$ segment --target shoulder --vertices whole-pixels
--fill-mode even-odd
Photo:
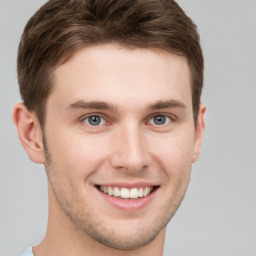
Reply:
[[[32,251],[32,247],[30,247],[19,256],[34,256],[33,252]]]

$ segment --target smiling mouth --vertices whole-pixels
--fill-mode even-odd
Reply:
[[[104,193],[117,198],[128,199],[137,199],[141,198],[146,197],[152,193],[152,192],[158,188],[158,186],[150,186],[135,188],[127,189],[129,188],[123,188],[107,186],[101,186],[100,185],[96,186],[97,189]]]

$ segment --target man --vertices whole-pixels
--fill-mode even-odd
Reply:
[[[175,2],[168,0],[50,0],[32,17],[26,26],[20,42],[18,57],[18,77],[21,95],[24,103],[19,103],[14,107],[13,118],[21,143],[32,161],[45,165],[48,180],[49,210],[48,228],[44,240],[37,246],[28,249],[23,255],[47,256],[56,255],[96,255],[146,255],[159,256],[163,254],[166,226],[178,208],[185,194],[189,181],[191,164],[198,159],[204,127],[205,106],[199,102],[203,83],[203,59],[196,27]]]

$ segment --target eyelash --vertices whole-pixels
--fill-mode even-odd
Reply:
[[[158,117],[158,118],[161,117],[159,118],[164,118],[164,121],[168,120],[170,120],[166,122],[168,123],[165,122],[164,124],[160,124],[158,125],[154,123],[150,123],[153,125],[160,126],[158,127],[163,126],[164,126],[173,121],[173,118],[167,115],[163,114],[157,114],[153,116],[149,119],[149,124],[151,120],[157,121],[155,120],[154,119]]]
[[[106,118],[101,115],[103,114],[99,114],[95,113],[96,114],[91,114],[86,116],[81,119],[81,122],[86,123],[87,123],[88,127],[89,126],[97,128],[95,127],[101,127],[102,125],[102,124],[100,125],[95,125],[95,126],[89,123],[89,118],[96,117],[100,118],[101,119],[100,124],[103,120],[104,124],[103,124],[104,126],[106,122],[107,124],[107,122]],[[88,122],[85,121],[88,120]]]
[[[107,118],[102,115],[103,114],[94,113],[89,115],[88,115],[82,118],[81,117],[81,122],[86,123],[88,126],[96,128],[102,127],[102,126],[107,124],[108,123]],[[151,117],[146,119],[148,120],[147,123],[150,123],[148,124],[153,125],[159,127],[163,127],[176,120],[175,119],[173,116],[172,116],[162,113],[154,113],[156,114],[149,116]],[[170,120],[166,123],[158,125],[150,122],[153,119],[157,117],[165,117],[163,118],[168,119]],[[93,118],[91,117],[97,117],[101,119],[100,124],[98,125],[93,125],[89,123],[89,118]],[[105,123],[101,124],[103,120],[103,122]],[[85,121],[87,120],[88,122]]]

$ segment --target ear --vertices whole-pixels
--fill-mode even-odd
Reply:
[[[23,103],[17,103],[14,108],[13,113],[13,121],[16,127],[19,139],[23,147],[27,153],[30,159],[34,162],[43,164],[44,162],[44,149],[42,141],[42,133],[40,125],[38,120],[34,112],[32,112],[28,111],[28,110]]]
[[[206,110],[206,106],[204,104],[200,104],[200,105],[198,113],[197,121],[195,131],[194,151],[193,158],[192,157],[192,162],[194,162],[199,158],[202,141],[203,134],[205,127],[205,123],[204,118]]]

